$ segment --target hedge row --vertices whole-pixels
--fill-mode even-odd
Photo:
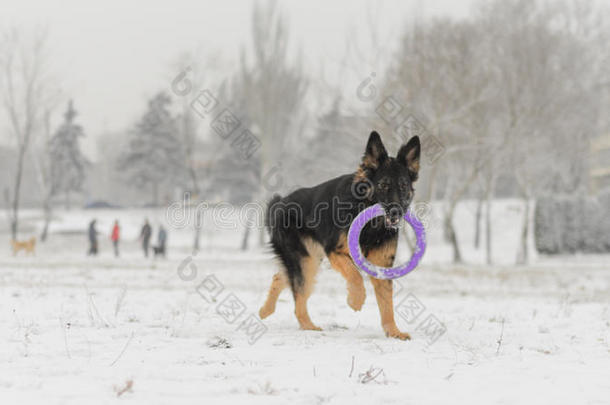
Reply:
[[[610,252],[610,193],[594,197],[552,197],[542,198],[537,201],[534,217],[535,241],[538,252],[546,254],[560,254],[580,252],[587,253],[601,253]]]

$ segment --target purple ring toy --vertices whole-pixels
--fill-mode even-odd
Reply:
[[[391,268],[387,268],[375,265],[369,262],[363,254],[360,247],[359,238],[361,232],[364,226],[374,218],[386,214],[380,204],[376,204],[361,212],[353,221],[348,232],[348,245],[351,257],[356,265],[365,272],[374,277],[380,279],[393,279],[404,276],[416,268],[426,249],[426,241],[424,227],[415,214],[408,210],[404,218],[415,231],[417,241],[415,249],[412,256],[408,262]]]

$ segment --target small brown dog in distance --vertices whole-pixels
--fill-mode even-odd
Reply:
[[[20,241],[14,240],[11,241],[13,253],[14,257],[20,250],[24,250],[25,252],[33,255],[35,252],[36,239],[37,238],[33,237],[28,240],[24,241]]]

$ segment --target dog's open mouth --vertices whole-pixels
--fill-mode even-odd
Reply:
[[[391,216],[386,216],[385,219],[385,223],[386,227],[394,229],[399,228],[400,218],[399,216],[395,216],[389,217]]]
[[[384,218],[385,220],[385,226],[389,228],[395,229],[399,227],[401,218],[404,216],[403,208],[396,204],[393,204],[389,206],[383,208],[386,214]]]

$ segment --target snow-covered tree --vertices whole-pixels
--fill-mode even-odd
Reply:
[[[82,152],[80,148],[80,138],[84,136],[83,128],[74,122],[77,113],[73,106],[72,100],[70,100],[66,111],[64,115],[64,121],[48,142],[47,149],[49,168],[49,189],[52,195],[64,193],[65,195],[66,208],[70,208],[70,192],[81,192],[86,175],[86,171],[89,161]]]
[[[171,103],[170,96],[161,91],[148,102],[148,109],[132,131],[128,149],[119,158],[119,169],[124,172],[128,181],[140,189],[150,187],[154,204],[159,205],[159,187],[167,184],[178,177],[183,171],[184,167],[180,142],[177,138],[177,126],[175,118],[171,114],[169,108]]]

